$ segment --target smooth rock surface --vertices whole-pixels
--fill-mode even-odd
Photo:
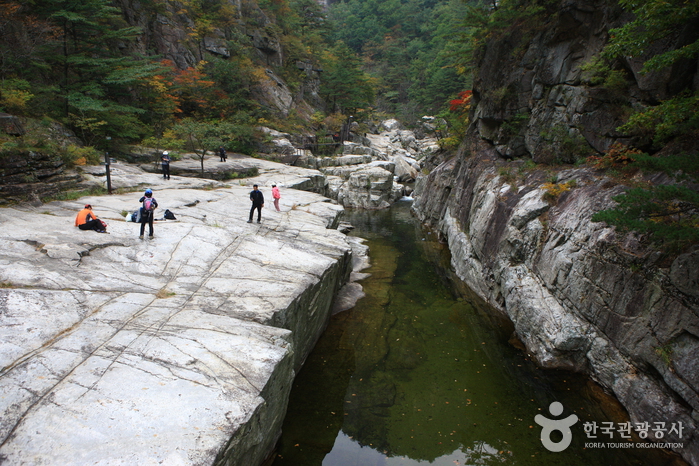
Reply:
[[[346,235],[328,227],[336,224],[343,209],[317,194],[284,188],[280,213],[273,210],[270,199],[263,210],[262,224],[247,224],[250,187],[189,178],[162,180],[124,164],[111,172],[116,185],[148,183],[159,203],[156,218],[169,208],[178,220],[155,222],[155,239],[138,239],[138,226],[122,217],[137,208],[142,191],[0,210],[0,461],[4,465],[35,464],[104,464],[258,465],[272,450],[282,424],[292,378],[326,325],[334,295],[347,280],[351,269],[351,246]],[[108,223],[110,235],[74,228],[75,213],[86,203],[92,204],[96,213]],[[300,185],[302,176],[261,170],[261,177]],[[94,182],[104,181],[97,171]]]

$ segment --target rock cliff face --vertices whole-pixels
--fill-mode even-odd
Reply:
[[[144,9],[138,0],[117,0],[117,4],[129,25],[139,27],[143,32],[135,46],[135,51],[144,55],[155,54],[172,61],[180,70],[192,67],[212,55],[228,59],[236,53],[230,50],[230,40],[238,47],[251,49],[258,65],[266,71],[250,89],[252,96],[262,105],[282,117],[286,118],[292,108],[312,113],[306,100],[315,105],[322,104],[317,95],[319,72],[310,65],[302,64],[298,67],[305,72],[305,78],[294,94],[275,71],[283,64],[283,48],[277,32],[278,28],[255,1],[242,0],[235,2],[236,18],[229,24],[215,25],[202,37],[191,33],[197,26],[180,3],[164,2],[156,14],[152,9]]]
[[[22,199],[30,192],[35,197],[41,197],[55,194],[64,189],[75,187],[80,179],[80,175],[72,174],[65,174],[63,168],[63,161],[58,157],[51,157],[34,151],[4,157],[0,164],[0,202],[5,202]]]
[[[699,439],[696,434],[699,393],[699,296],[697,292],[699,251],[683,254],[668,264],[660,260],[660,255],[640,247],[633,237],[622,238],[603,224],[590,222],[590,218],[597,211],[612,204],[611,197],[621,191],[619,187],[609,187],[608,179],[585,169],[569,169],[558,174],[560,182],[576,179],[576,187],[565,193],[552,206],[544,198],[545,173],[533,171],[515,186],[496,172],[499,159],[495,149],[480,141],[474,143],[473,155],[465,157],[463,153],[445,160],[427,176],[419,179],[416,187],[414,209],[420,219],[438,230],[448,242],[457,274],[483,298],[506,314],[514,323],[517,336],[525,343],[527,350],[543,367],[586,372],[615,394],[628,411],[633,422],[682,423],[686,430],[681,437],[667,435],[674,442],[683,442],[685,447],[677,452],[693,464],[699,464]]]
[[[607,41],[610,28],[619,27],[625,19],[615,2],[600,0],[562,1],[558,11],[554,11],[530,42],[523,28],[516,28],[511,34],[488,43],[473,85],[474,102],[476,106],[473,119],[478,135],[492,143],[499,155],[508,158],[529,155],[537,162],[563,161],[572,163],[577,157],[607,150],[611,144],[625,138],[615,130],[622,123],[629,108],[637,108],[666,99],[684,89],[696,88],[697,64],[695,59],[682,62],[665,71],[640,75],[642,61],[626,57],[620,65],[624,81],[617,86],[592,85],[600,79],[593,67],[587,67],[600,52]],[[684,45],[697,31],[688,31],[668,38],[661,47],[669,49]],[[530,34],[537,32],[534,26]]]
[[[622,236],[604,224],[590,222],[593,213],[613,205],[612,197],[624,189],[602,174],[586,168],[571,168],[557,173],[558,183],[575,180],[574,187],[557,198],[547,195],[542,185],[552,176],[548,171],[527,168],[523,160],[505,160],[528,155],[536,162],[571,161],[589,153],[605,150],[620,137],[614,129],[620,124],[621,108],[609,90],[594,88],[580,65],[602,50],[609,28],[619,24],[619,14],[603,2],[564,2],[560,13],[524,47],[516,38],[491,42],[486,49],[474,87],[474,103],[470,133],[456,154],[430,155],[424,164],[430,175],[421,175],[416,183],[414,211],[422,221],[438,230],[449,244],[456,273],[481,296],[512,319],[518,336],[541,366],[586,372],[615,394],[628,411],[632,422],[683,423],[683,435],[667,434],[662,440],[684,443],[675,451],[692,464],[699,464],[699,438],[696,434],[699,406],[699,292],[699,250],[691,251],[669,260],[661,254],[645,248],[633,235]],[[680,80],[691,83],[694,76],[681,66],[661,76],[638,78],[638,64],[627,60],[629,85],[625,99],[635,104],[666,96]]]

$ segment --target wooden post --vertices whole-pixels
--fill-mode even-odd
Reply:
[[[112,190],[110,172],[110,162],[109,153],[110,143],[111,137],[107,136],[106,138],[107,142],[107,151],[105,151],[105,162],[106,174],[107,182],[108,194],[112,195]]]

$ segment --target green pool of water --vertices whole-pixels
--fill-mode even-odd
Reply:
[[[657,450],[585,449],[585,442],[619,441],[618,435],[614,440],[585,438],[582,422],[624,421],[624,412],[592,382],[573,374],[538,369],[523,352],[508,342],[513,328],[494,311],[468,295],[468,290],[456,291],[450,279],[447,251],[410,216],[408,202],[402,202],[388,210],[376,212],[349,211],[346,218],[357,228],[352,234],[368,239],[372,264],[370,277],[361,282],[367,295],[351,310],[336,314],[294,382],[282,436],[273,460],[274,466],[426,465],[507,464],[532,465],[594,465],[667,464],[674,460]],[[540,438],[541,428],[533,419],[538,413],[552,418],[547,407],[556,400],[566,408],[559,418],[574,414],[581,420],[572,428],[573,442],[564,452],[554,453],[543,447]],[[552,440],[558,442],[562,436],[555,431]]]

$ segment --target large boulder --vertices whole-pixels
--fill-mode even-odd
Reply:
[[[401,126],[399,121],[395,119],[389,119],[381,122],[380,127],[382,130],[387,131],[394,131],[399,130]]]
[[[296,150],[292,143],[288,139],[284,138],[280,138],[278,139],[274,139],[273,142],[274,147],[273,152],[278,154],[287,155],[291,155],[295,154]]]
[[[353,142],[348,141],[344,141],[343,144],[343,151],[342,149],[343,154],[373,155],[373,149],[364,145]]]
[[[398,179],[399,182],[403,182],[414,181],[417,177],[419,172],[410,164],[406,158],[401,155],[397,155],[391,158],[395,165],[395,175]]]
[[[401,196],[402,191],[399,187],[394,186],[393,173],[380,167],[368,167],[354,172],[352,172],[347,180],[338,191],[337,199],[339,203],[346,207],[353,207],[369,209],[379,209],[388,207]]]
[[[397,132],[397,139],[403,148],[412,152],[416,151],[420,148],[416,137],[414,132],[409,130],[401,130]]]
[[[419,147],[415,155],[416,159],[420,160],[426,157],[434,154],[441,149],[437,138],[425,138],[418,141]]]

